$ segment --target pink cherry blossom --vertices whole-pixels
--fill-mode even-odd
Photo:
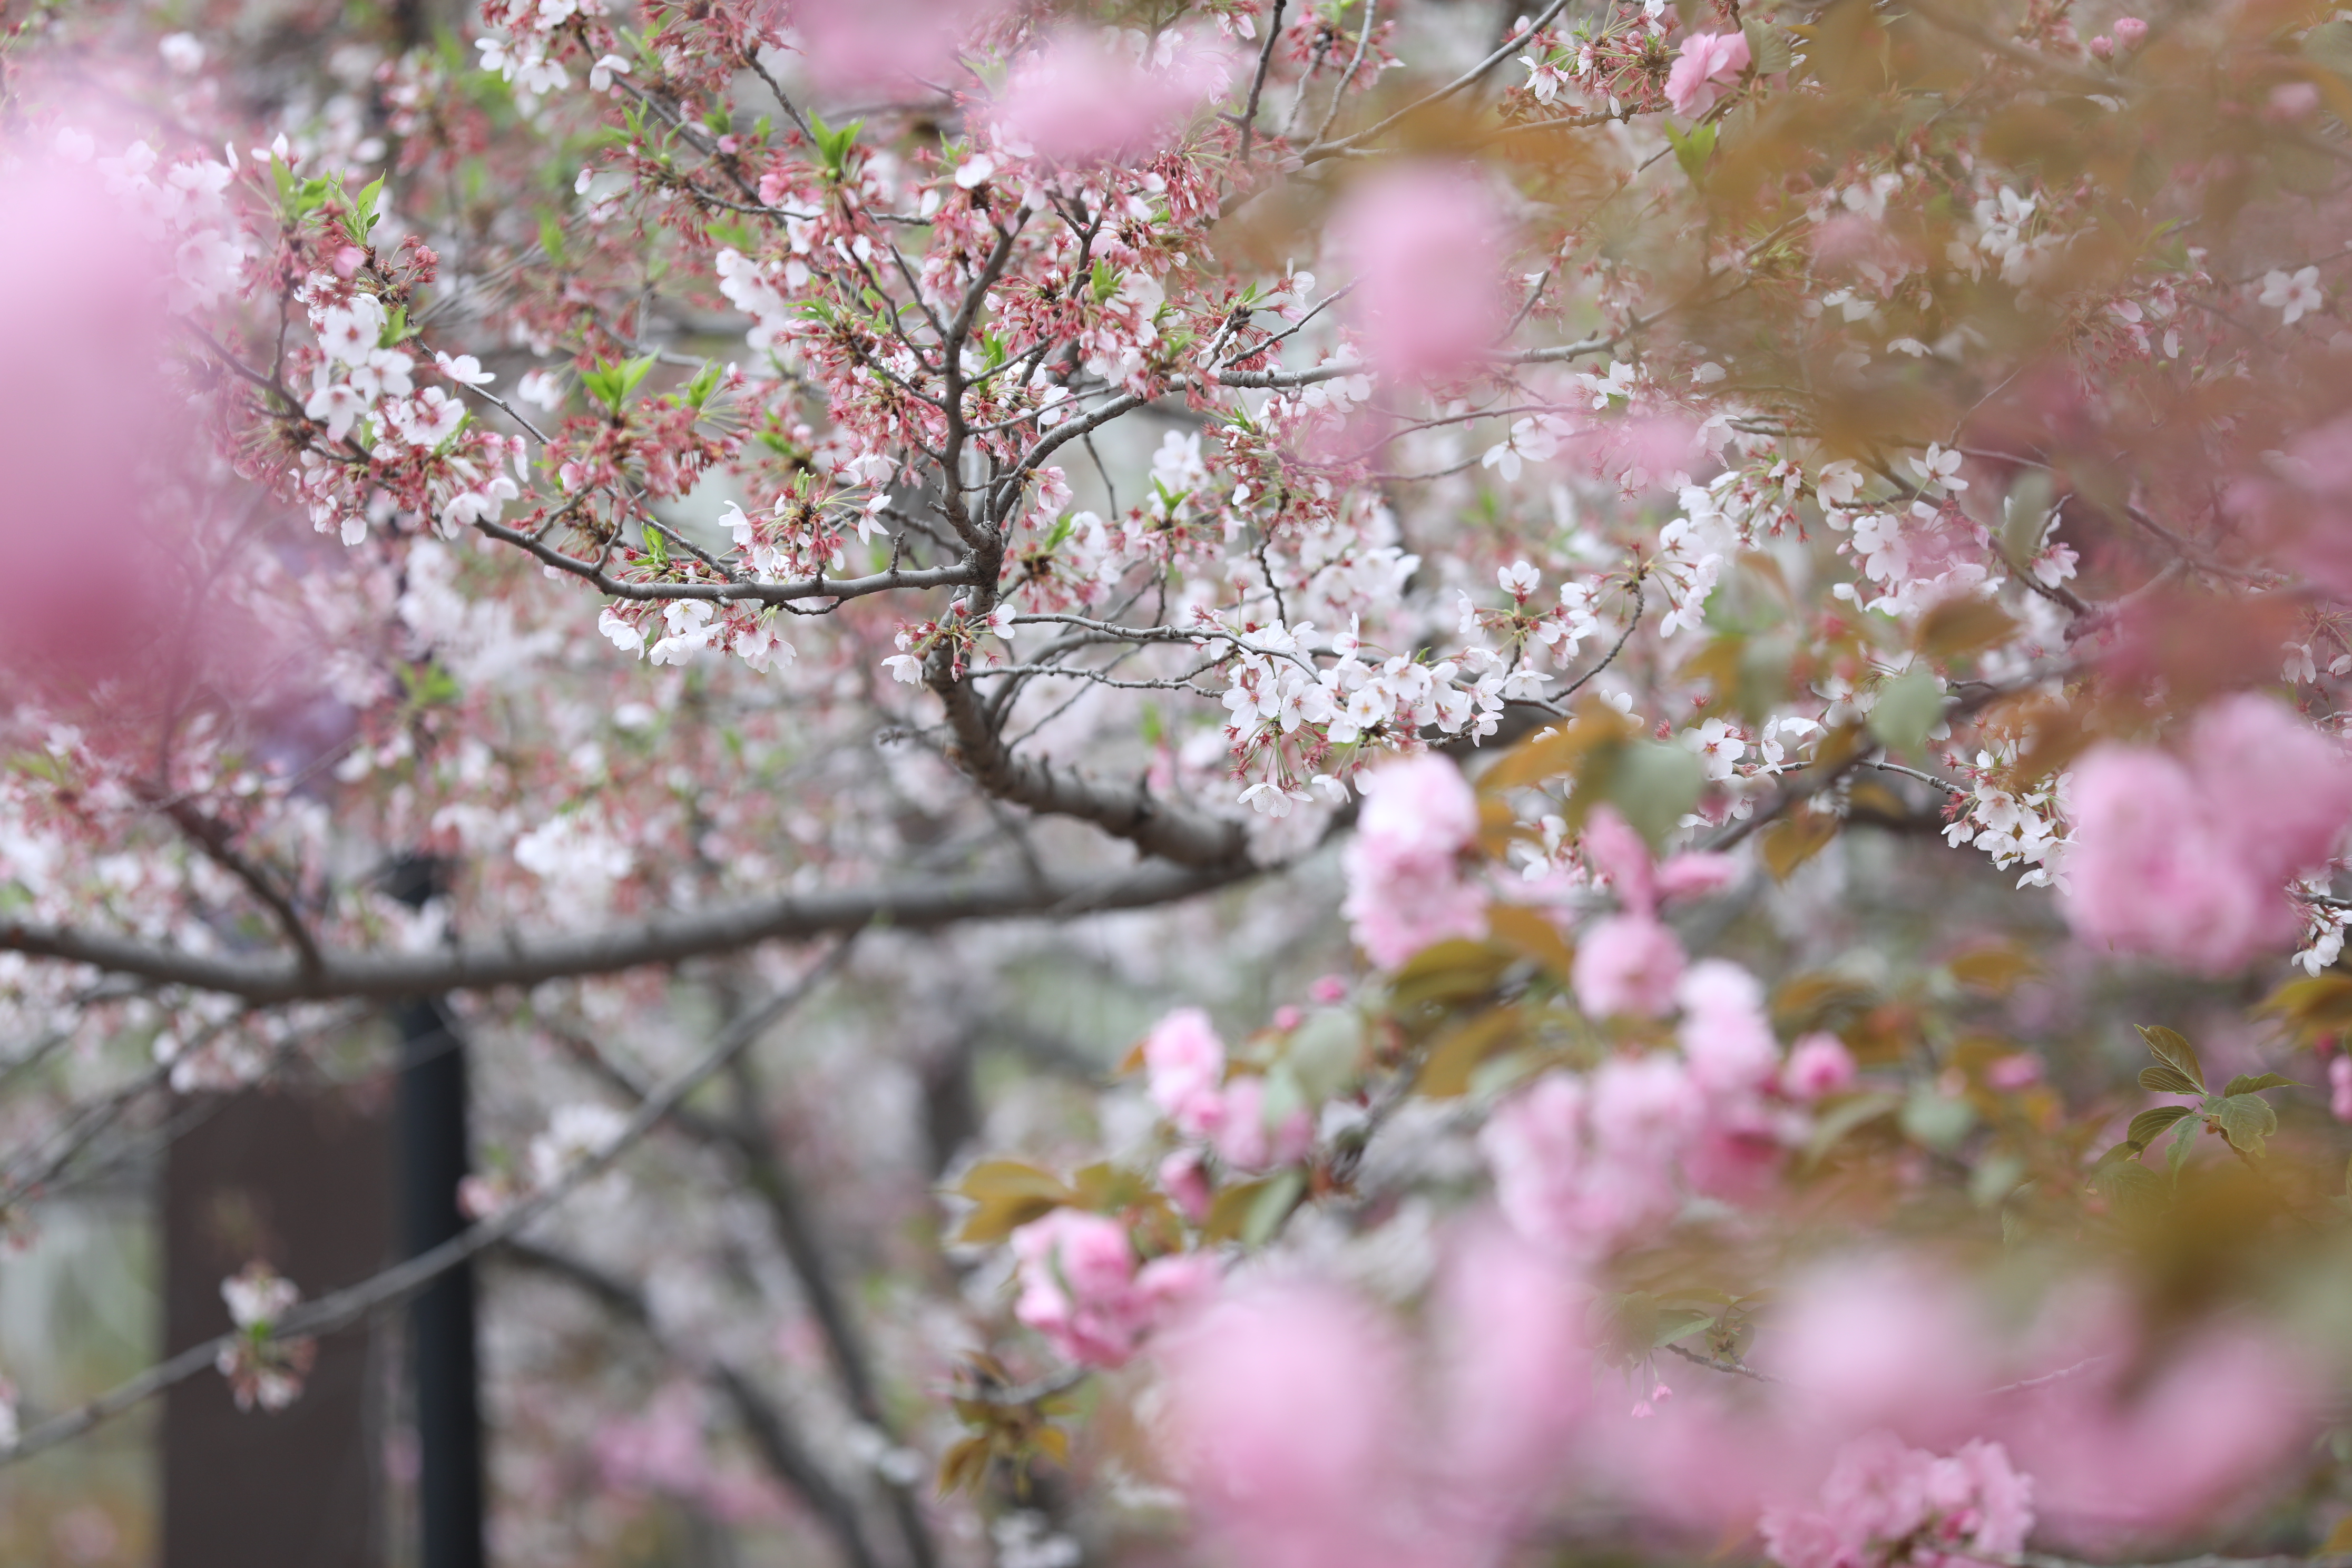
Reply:
[[[1801,1037],[1792,1047],[1782,1074],[1783,1091],[1793,1100],[1810,1101],[1851,1087],[1856,1077],[1856,1065],[1841,1038],[1822,1031]]]
[[[2328,1061],[2328,1074],[2331,1095],[2330,1106],[2332,1114],[2339,1121],[2352,1121],[2352,1056],[2339,1055]]]
[[[1764,988],[1752,973],[1730,961],[1709,958],[1689,966],[1676,985],[1676,998],[1684,1013],[1676,1035],[1695,1083],[1710,1094],[1720,1097],[1754,1093],[1769,1085],[1780,1066],[1779,1047],[1766,1010]]]
[[[2228,699],[2201,712],[2188,731],[2188,762],[2154,748],[2106,744],[2094,749],[2076,768],[2069,800],[2076,840],[2067,858],[2065,909],[2078,936],[2116,951],[2151,953],[2213,974],[2235,971],[2260,952],[2291,943],[2301,925],[2282,888],[2287,878],[2327,859],[2352,817],[2352,760],[2271,699],[2247,695]]]
[[[1186,1218],[1196,1224],[1207,1217],[1213,1200],[1199,1151],[1189,1149],[1171,1152],[1161,1161],[1157,1173],[1160,1186]]]
[[[1557,1256],[1534,1247],[1515,1232],[1488,1221],[1458,1237],[1444,1260],[1437,1310],[1445,1419],[1444,1454],[1465,1504],[1486,1516],[1525,1514],[1561,1473],[1591,1398],[1593,1355],[1586,1324],[1591,1289]]]
[[[1814,1503],[1805,1506],[1783,1505],[1766,1511],[1760,1526],[1768,1553],[1782,1568],[1858,1568],[1905,1562],[1925,1568],[1954,1568],[1969,1563],[2009,1561],[2021,1552],[2034,1522],[2032,1481],[2015,1468],[2000,1444],[1974,1439],[1945,1458],[1907,1447],[1888,1433],[1876,1432],[1856,1439],[1840,1453]]]
[[[1607,917],[1584,931],[1577,946],[1570,978],[1580,1007],[1596,1019],[1618,1014],[1659,1017],[1668,1011],[1685,967],[1685,952],[1675,933],[1652,916],[1635,913]]]
[[[2258,1500],[2262,1483],[2288,1455],[2311,1442],[2323,1385],[2284,1337],[2251,1323],[2209,1325],[2165,1356],[2144,1378],[2134,1379],[2132,1357],[2113,1352],[2086,1372],[2037,1387],[2003,1415],[2004,1440],[2037,1479],[2037,1495],[2053,1536],[2086,1549],[2107,1550],[2154,1532],[2221,1516]]]
[[[1312,1142],[1312,1121],[1305,1107],[1294,1107],[1282,1114],[1278,1121],[1269,1125],[1270,1112],[1266,1104],[1266,1079],[1259,1074],[1243,1074],[1233,1079],[1224,1089],[1223,1113],[1213,1137],[1215,1149],[1227,1163],[1243,1172],[1256,1172],[1296,1162],[1305,1154]]]
[[[1365,801],[1356,837],[1345,854],[1348,890],[1343,908],[1357,941],[1376,963],[1391,968],[1436,941],[1486,934],[1486,892],[1464,874],[1463,858],[1475,847],[1479,826],[1477,799],[1454,762],[1427,753],[1389,763],[1364,776]]]
[[[1744,35],[1737,31],[1726,34],[1696,33],[1686,36],[1665,84],[1665,94],[1675,111],[1687,116],[1702,115],[1720,98],[1724,85],[1733,82],[1750,64],[1750,49]]]
[[[1161,1019],[1149,1034],[1142,1050],[1151,1098],[1177,1130],[1192,1137],[1207,1137],[1224,1124],[1225,1102],[1223,1089],[1225,1062],[1224,1048],[1203,1010],[1181,1007]]]
[[[1233,66],[1224,53],[1164,34],[1165,47],[1143,60],[1125,39],[1064,32],[1017,66],[999,103],[994,123],[998,142],[1017,155],[1034,154],[1059,165],[1081,166],[1115,159],[1145,159],[1172,142],[1199,103],[1224,88]]]
[[[1063,1357],[1083,1365],[1117,1366],[1127,1361],[1153,1329],[1202,1300],[1213,1288],[1216,1271],[1213,1260],[1200,1255],[1175,1255],[1139,1267],[1127,1227],[1110,1217],[1065,1208],[1016,1229],[1012,1239],[1022,1285],[1014,1313],[1022,1322],[1044,1334]]]
[[[1366,1568],[1412,1562],[1410,1492],[1403,1485],[1409,1414],[1405,1348],[1393,1329],[1361,1302],[1328,1286],[1287,1282],[1265,1285],[1226,1299],[1167,1342],[1164,1350],[1168,1461],[1202,1519],[1231,1559],[1247,1568]]]
[[[1509,319],[1500,278],[1505,240],[1496,203],[1474,166],[1426,163],[1385,170],[1364,177],[1350,188],[1331,219],[1333,240],[1352,264],[1358,282],[1345,307],[1373,365],[1388,376],[1409,381],[1447,377],[1468,370]]]

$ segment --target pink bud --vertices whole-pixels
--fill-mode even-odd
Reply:
[[[2126,49],[2137,49],[2145,42],[2149,31],[2148,24],[2143,19],[2134,16],[2125,16],[2116,19],[2112,25],[2111,31],[2117,44]]]
[[[1305,1016],[1301,1009],[1295,1005],[1285,1005],[1276,1009],[1271,1019],[1275,1029],[1286,1032],[1296,1029]]]
[[[1348,981],[1339,974],[1326,974],[1314,981],[1309,987],[1310,999],[1318,1004],[1332,1005],[1340,1002],[1348,994]]]

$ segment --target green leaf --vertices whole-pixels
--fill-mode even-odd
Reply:
[[[1678,164],[1694,185],[1700,184],[1717,142],[1717,128],[1714,123],[1696,125],[1687,132],[1680,132],[1668,121],[1661,120],[1660,124],[1673,147]]]
[[[647,526],[641,530],[646,551],[656,571],[666,571],[669,564],[667,544],[661,531],[655,527]]]
[[[1904,1132],[1916,1142],[1946,1152],[1957,1147],[1976,1124],[1976,1112],[1966,1100],[1941,1094],[1929,1086],[1922,1085],[1904,1103],[1900,1120]]]
[[[1793,63],[1793,51],[1787,33],[1779,27],[1753,19],[1743,21],[1741,31],[1748,41],[1753,71],[1759,77],[1776,75],[1790,70]]]
[[[2274,1073],[2264,1073],[2258,1076],[2240,1074],[2230,1079],[2223,1090],[2225,1097],[2257,1092],[2268,1089],[2291,1087],[2299,1088],[2305,1087],[2296,1081]]]
[[[2153,1109],[2140,1113],[2132,1119],[2127,1131],[2127,1142],[2134,1145],[2144,1149],[2176,1122],[2191,1114],[2189,1107],[2168,1106]]]
[[[1364,1052],[1364,1028],[1361,1017],[1350,1009],[1321,1008],[1309,1015],[1291,1035],[1284,1058],[1309,1100],[1318,1104],[1336,1096],[1353,1084],[1361,1069]]]
[[[1268,1179],[1252,1204],[1240,1236],[1244,1245],[1256,1247],[1271,1238],[1305,1194],[1307,1180],[1304,1171],[1293,1166]]]
[[[1681,817],[1696,805],[1704,782],[1704,766],[1696,753],[1682,746],[1665,742],[1645,742],[1625,746],[1610,772],[1606,795],[1626,820],[1656,849],[1680,823]]]
[[[2157,1057],[2175,1068],[2192,1081],[2198,1090],[2205,1089],[2201,1068],[2193,1047],[2186,1038],[2171,1029],[2159,1026],[2138,1026],[2138,1031]]]
[[[687,405],[699,411],[704,407],[719,383],[722,373],[717,362],[707,362],[692,380],[681,390],[680,396]]]
[[[2185,1119],[2179,1123],[2167,1147],[2167,1173],[2176,1181],[2202,1123],[2201,1119],[2192,1117]]]
[[[1702,1328],[1712,1326],[1716,1321],[1715,1314],[1690,1309],[1664,1309],[1657,1313],[1655,1328],[1652,1335],[1651,1348],[1662,1348],[1686,1338]]]
[[[1941,689],[1933,672],[1920,665],[1882,687],[1867,721],[1872,735],[1889,749],[1900,752],[1916,752],[1943,718],[1944,703]]]
[[[2311,28],[2302,41],[2299,52],[2307,59],[2340,76],[2352,78],[2352,21],[2336,19]]]
[[[2266,1139],[2277,1131],[2278,1123],[2274,1110],[2256,1094],[2240,1094],[2224,1097],[2215,1115],[2224,1135],[2234,1147],[2250,1155],[2262,1155]]]
[[[2164,1064],[2143,1068],[2138,1075],[2139,1086],[2155,1092],[2190,1095],[2200,1094],[2200,1089],[2178,1069]]]
[[[1818,1121],[1801,1161],[1808,1168],[1818,1162],[1832,1148],[1853,1131],[1895,1110],[1903,1103],[1892,1093],[1874,1091],[1854,1095],[1839,1102]]]
[[[2164,1180],[2132,1157],[2094,1173],[2093,1185],[2114,1207],[2120,1216],[2131,1218],[2147,1217],[2162,1210],[2168,1194]]]

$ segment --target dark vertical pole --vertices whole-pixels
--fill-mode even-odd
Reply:
[[[469,1265],[444,1273],[411,1307],[410,1360],[413,1367],[420,1468],[418,1479],[420,1568],[485,1568],[483,1467],[476,1356],[474,1273]],[[393,1010],[402,1051],[395,1120],[400,1164],[399,1193],[404,1250],[413,1257],[460,1233],[467,1223],[458,1206],[458,1190],[468,1166],[466,1068],[462,1044],[438,998],[404,1002]],[[394,895],[418,904],[432,891],[433,867],[413,859],[395,873]]]
[[[364,1280],[393,1256],[390,1130],[381,1101],[347,1089],[317,1095],[279,1088],[174,1101],[178,1132],[164,1154],[163,1212],[166,1352],[174,1353],[231,1328],[220,1281],[255,1260],[267,1261],[312,1298]],[[174,1385],[165,1397],[163,1427],[162,1567],[376,1568],[383,1562],[381,1410],[377,1365],[381,1339],[371,1325],[318,1341],[315,1360],[294,1403],[281,1411],[238,1411],[226,1379],[204,1375]]]

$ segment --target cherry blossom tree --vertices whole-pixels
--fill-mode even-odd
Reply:
[[[247,6],[16,5],[0,14],[0,635],[10,676],[0,789],[0,1221],[21,1242],[89,1170],[168,1130],[172,1094],[383,1072],[381,1007],[448,996],[487,1100],[460,1237],[325,1295],[257,1265],[222,1283],[236,1330],[76,1406],[0,1404],[5,1456],[54,1448],[184,1378],[226,1375],[257,1422],[299,1397],[311,1347],[476,1258],[491,1266],[500,1561],[572,1563],[649,1496],[867,1566],[1187,1560],[1275,1568],[1724,1554],[1792,1568],[1948,1567],[2352,1552],[2346,920],[2352,675],[2351,20],[2300,0],[2113,11],[2088,0],[1558,0],[1521,16],[1424,0],[507,0],[362,15],[287,1]],[[392,873],[424,857],[440,889],[411,905]]]

